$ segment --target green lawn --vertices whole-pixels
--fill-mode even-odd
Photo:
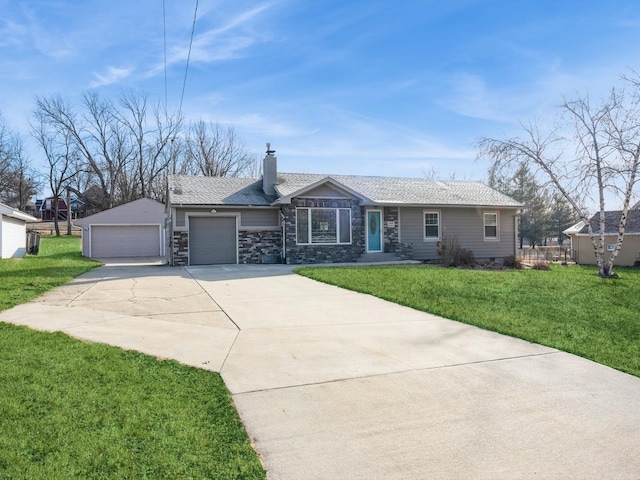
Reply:
[[[29,255],[21,259],[0,259],[0,311],[31,300],[52,288],[62,285],[75,277],[100,265],[99,263],[81,256],[80,251],[80,238],[72,236],[63,236],[59,237],[42,237],[40,251],[37,256]]]
[[[428,266],[383,266],[379,267],[313,268],[299,268],[297,273],[311,278],[375,296],[423,311],[552,347],[584,357],[640,377],[640,270],[617,268],[620,279],[602,279],[596,275],[596,268],[552,266],[551,271],[521,270],[493,271],[469,270]]]
[[[107,479],[115,478],[148,479],[204,478],[211,479],[265,479],[265,473],[240,421],[229,394],[219,374],[196,369],[117,348],[75,340],[61,333],[44,333],[0,322],[0,480],[17,479]],[[96,263],[79,257],[79,239],[66,237],[54,238],[45,237],[42,242],[40,255],[19,260],[0,260],[0,305],[4,308],[29,300],[42,292],[94,267]]]

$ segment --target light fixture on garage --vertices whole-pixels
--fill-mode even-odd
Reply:
[[[215,209],[213,209],[209,212],[212,214],[216,214],[217,212],[217,210]]]

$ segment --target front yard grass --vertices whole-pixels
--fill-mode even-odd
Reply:
[[[185,366],[173,361],[164,361],[138,353],[104,345],[86,343],[59,333],[44,333],[0,322],[0,479],[76,479],[99,478],[173,479],[178,478],[235,479],[265,479],[265,473],[240,421],[230,395],[219,374]],[[100,264],[80,257],[78,237],[44,237],[39,255],[18,260],[0,260],[0,310],[22,303]]]
[[[428,266],[390,266],[299,268],[296,273],[321,281],[382,298],[403,305],[458,321],[569,352],[640,377],[640,270],[617,268],[620,279],[600,279],[595,268],[575,266],[569,267],[553,265],[550,271],[524,270],[490,271],[443,268]]]

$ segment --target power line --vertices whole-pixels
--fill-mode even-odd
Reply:
[[[165,114],[168,110],[168,96],[167,73],[167,53],[166,30],[166,0],[163,0],[162,9],[163,7],[163,31],[164,53],[164,73],[165,107]]]
[[[187,78],[190,59],[195,28],[197,16],[198,6],[198,0],[196,0],[192,27],[190,40],[187,59],[184,77],[182,90],[179,107],[179,115],[181,115],[183,101],[186,85]]]

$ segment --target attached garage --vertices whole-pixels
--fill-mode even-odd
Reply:
[[[189,240],[189,265],[232,264],[237,263],[237,216],[227,216],[203,217],[193,216],[189,218],[188,236]]]
[[[73,223],[82,228],[82,256],[96,258],[133,257],[165,257],[165,221],[164,204],[148,199],[140,199],[135,201],[116,207],[82,219],[77,220]]]

